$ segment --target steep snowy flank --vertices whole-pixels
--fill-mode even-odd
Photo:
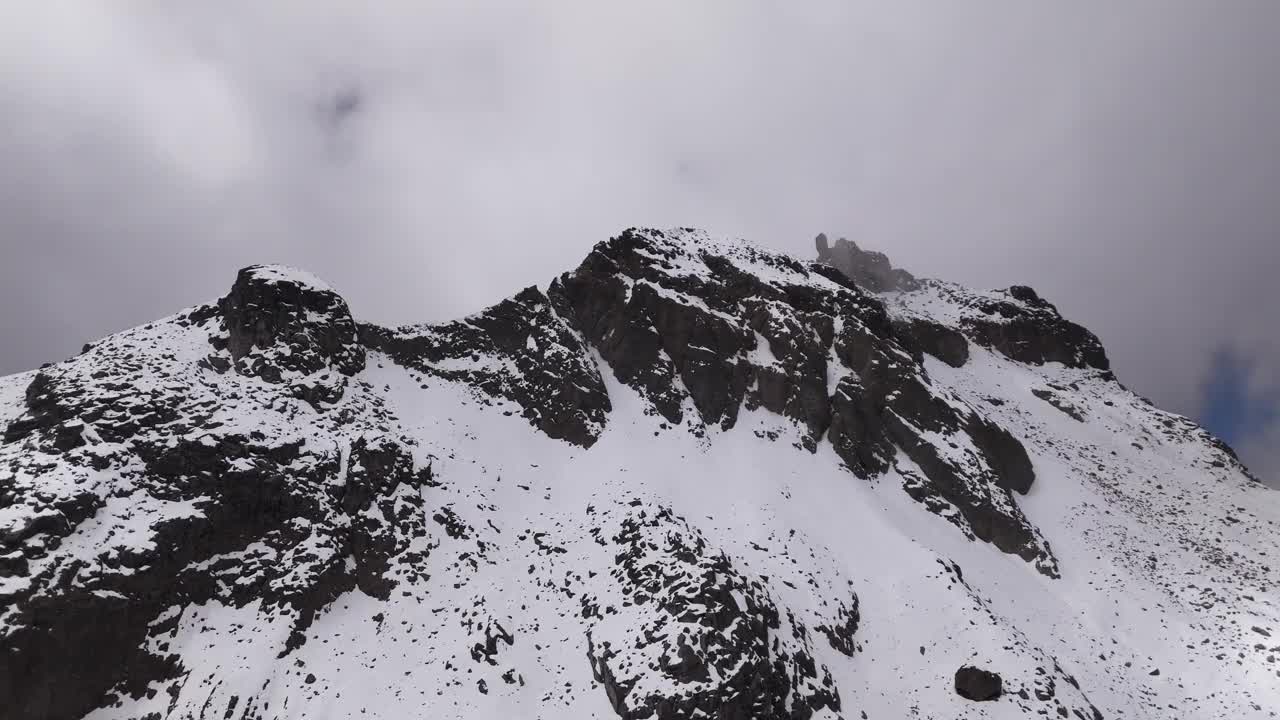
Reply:
[[[303,271],[264,265],[244,269],[225,298],[93,343],[74,359],[0,380],[0,716],[7,718],[785,718],[1269,718],[1280,714],[1280,497],[1254,480],[1226,447],[1186,419],[1160,411],[1116,382],[1099,341],[1028,288],[981,292],[911,275],[846,241],[818,241],[819,262],[805,262],[695,230],[630,230],[593,248],[578,268],[455,323],[387,328],[357,323],[336,290]]]

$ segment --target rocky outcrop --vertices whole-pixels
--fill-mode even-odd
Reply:
[[[310,329],[292,324],[320,307],[286,284],[274,307],[260,294],[232,313],[266,312],[271,319],[230,324],[258,339],[238,346],[246,371],[261,387],[212,382],[213,369],[201,370],[177,353],[188,343],[195,352],[228,326],[217,311],[206,305],[169,322],[116,335],[75,358],[39,372],[28,387],[25,414],[7,428],[0,452],[0,546],[5,562],[0,594],[0,637],[7,652],[0,666],[0,705],[15,717],[76,718],[121,696],[140,696],[183,672],[177,654],[158,649],[184,607],[214,600],[235,607],[259,603],[266,615],[290,618],[296,647],[314,615],[343,593],[356,588],[383,598],[399,583],[415,578],[429,549],[422,492],[431,472],[414,464],[408,441],[379,427],[386,414],[375,404],[319,414],[309,403],[318,399],[291,382],[363,362],[348,348],[317,343],[304,359],[258,353],[262,341],[269,351],[318,338]]]
[[[968,341],[962,333],[939,323],[922,318],[894,318],[893,325],[895,336],[903,346],[912,352],[917,362],[922,362],[921,353],[926,353],[934,357],[952,367],[962,367],[969,359],[969,350]]]
[[[699,531],[666,508],[638,506],[628,512],[613,535],[596,529],[595,538],[615,550],[615,566],[609,574],[631,601],[620,609],[606,606],[595,596],[582,597],[583,614],[588,620],[589,660],[595,679],[602,684],[611,704],[621,720],[687,720],[710,717],[732,720],[807,720],[820,710],[840,711],[841,701],[829,671],[814,660],[810,630],[771,598],[763,582],[742,572],[723,552],[710,547]],[[857,621],[855,596],[853,618],[847,615],[837,635],[851,644]]]
[[[950,364],[963,364],[968,347],[963,335],[928,321],[894,322],[882,301],[823,264],[807,265],[751,248],[671,238],[660,230],[632,230],[596,247],[578,269],[553,281],[548,295],[561,314],[598,351],[618,380],[636,389],[668,423],[692,422],[695,427],[734,427],[740,408],[763,408],[792,420],[802,432],[800,445],[812,451],[825,436],[855,475],[870,479],[891,469],[900,449],[921,471],[908,491],[933,511],[947,515],[974,537],[1031,561],[1047,574],[1056,575],[1056,561],[1015,503],[1011,491],[1026,493],[1035,475],[1020,441],[987,421],[980,412],[936,391],[923,368],[922,351],[940,356]],[[697,418],[685,418],[687,405],[697,411]],[[943,452],[948,444],[962,449]]]
[[[837,388],[831,442],[848,467],[863,478],[878,475],[892,467],[898,449],[924,474],[907,491],[936,512],[953,507],[965,521],[961,527],[978,538],[1034,563],[1045,574],[1057,575],[1056,561],[1014,502],[1011,492],[1027,493],[1035,477],[1031,462],[1020,442],[972,409],[961,406],[937,392],[904,350],[894,344],[882,342],[861,327],[847,324],[833,351],[857,374],[844,377]]]
[[[759,406],[800,423],[807,430],[803,441],[806,448],[812,450],[831,426],[833,414],[827,375],[830,349],[834,340],[835,326],[834,319],[822,313],[809,311],[788,303],[770,302],[744,304],[747,326],[765,342],[770,361],[752,367],[755,383],[754,391],[746,398],[749,407]]]
[[[971,666],[963,666],[955,673],[955,690],[960,696],[973,701],[991,701],[999,698],[1003,692],[1002,679],[998,674],[982,669]]]
[[[507,400],[520,405],[523,417],[546,435],[588,448],[604,429],[612,405],[598,370],[581,338],[569,329],[545,294],[531,286],[513,297],[463,320],[435,326],[408,326],[392,330],[372,325],[361,326],[361,338],[368,348],[382,352],[398,364],[423,373],[466,384],[490,397]]]
[[[820,233],[815,239],[818,261],[836,268],[860,287],[872,292],[907,291],[918,289],[918,281],[907,271],[893,267],[885,254],[879,252],[862,250],[855,243],[844,238],[840,238],[831,246],[825,233]]]
[[[1101,343],[1093,333],[1061,316],[1055,306],[1039,297],[1033,289],[1022,286],[1014,286],[1005,291],[1006,299],[981,298],[972,304],[977,311],[962,318],[963,331],[976,343],[996,350],[1015,361],[1033,364],[1056,362],[1075,368],[1092,368],[1105,371],[1109,369],[1109,361]]]
[[[597,352],[617,379],[640,393],[669,425],[687,424],[698,434],[706,427],[733,428],[742,409],[762,408],[793,421],[801,431],[800,445],[812,451],[826,437],[855,474],[869,479],[890,470],[900,449],[920,470],[907,490],[933,510],[948,515],[973,536],[1032,561],[1049,574],[1057,573],[1050,553],[1018,509],[1011,492],[1026,493],[1035,475],[1020,442],[971,409],[935,392],[922,366],[925,352],[955,367],[967,362],[968,342],[960,332],[922,318],[893,319],[882,302],[862,288],[883,289],[892,277],[899,290],[919,288],[917,281],[889,266],[885,257],[839,241],[826,257],[858,257],[858,275],[848,278],[836,266],[811,265],[752,249],[719,248],[648,230],[631,230],[594,248],[578,269],[553,280],[545,296],[534,287],[463,322],[392,330],[363,326],[364,343],[408,367],[459,382],[521,405],[525,418],[548,435],[588,447],[603,429],[611,405],[586,344]],[[965,450],[941,453],[938,437]]]
[[[894,268],[884,253],[862,250],[854,243],[843,238],[830,245],[825,234],[819,234],[815,240],[818,262],[833,267],[859,287],[874,293],[939,293],[966,310],[961,320],[961,332],[918,315],[895,317],[895,327],[905,346],[916,352],[923,351],[954,367],[962,366],[968,357],[967,337],[979,345],[994,349],[1016,361],[1033,364],[1056,362],[1072,367],[1109,370],[1109,362],[1100,341],[1088,330],[1063,318],[1052,304],[1042,298],[1029,286],[1013,286],[997,294],[972,293],[953,285],[932,280],[918,280],[905,270]]]
[[[422,569],[430,547],[417,541],[427,537],[427,507],[423,492],[432,480],[430,466],[419,468],[403,441],[381,434],[367,434],[356,438],[350,447],[345,470],[345,481],[330,492],[330,498],[342,508],[339,516],[350,519],[345,535],[337,539],[351,559],[349,571],[355,585],[365,594],[385,600],[400,582],[425,579]]]
[[[638,233],[626,233],[610,243],[598,245],[575,273],[559,276],[549,290],[554,303],[609,364],[616,378],[643,393],[662,417],[675,424],[684,421],[683,400],[690,399],[703,423],[733,427],[747,384],[747,367],[738,356],[756,344],[752,335],[724,318],[684,301],[684,291],[698,292],[703,289],[699,282],[685,283],[650,264],[644,254],[654,248]]]
[[[279,266],[251,266],[240,271],[230,293],[219,301],[216,309],[223,332],[210,338],[216,352],[207,357],[208,366],[220,372],[232,369],[238,374],[256,377],[270,383],[288,385],[295,396],[313,403],[334,403],[341,397],[349,378],[364,368],[365,354],[357,339],[356,325],[344,300],[327,285],[305,272]]]
[[[341,468],[336,455],[310,455],[295,445],[268,445],[240,435],[171,444],[150,438],[136,445],[146,464],[146,492],[98,502],[95,514],[64,515],[45,543],[23,546],[30,555],[23,590],[4,599],[8,602],[5,671],[0,673],[0,700],[19,717],[76,718],[114,694],[141,694],[152,684],[180,676],[179,657],[148,650],[148,640],[168,630],[158,619],[166,609],[214,599],[234,607],[259,602],[268,612],[293,618],[294,645],[301,644],[313,616],[340,595],[356,587],[384,599],[399,580],[410,579],[427,552],[420,486],[422,475],[394,444],[383,443],[375,449],[362,439],[351,449],[349,467]],[[83,522],[110,522],[113,514],[152,519],[146,544],[102,548],[91,563],[46,552]],[[334,481],[345,471],[347,483],[335,489]],[[393,557],[405,570],[392,573]]]
[[[1079,422],[1085,422],[1086,418],[1081,410],[1062,397],[1056,390],[1060,391],[1065,389],[1055,386],[1053,390],[1046,388],[1032,388],[1031,393],[1038,398],[1044,401],[1066,415]]]

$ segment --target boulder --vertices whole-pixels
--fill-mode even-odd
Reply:
[[[990,701],[999,698],[1002,693],[1002,680],[999,674],[971,666],[963,666],[955,673],[955,690],[960,696],[973,701]]]

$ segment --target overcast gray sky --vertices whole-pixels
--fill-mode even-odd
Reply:
[[[342,289],[359,317],[385,323],[443,320],[472,310],[575,266],[593,243],[631,225],[695,225],[807,256],[820,229],[882,251],[913,272],[980,286],[1032,285],[1103,338],[1122,381],[1170,409],[1197,417],[1228,417],[1218,425],[1260,473],[1280,477],[1280,423],[1275,414],[1280,375],[1274,284],[1280,265],[1280,4],[1274,0],[1130,0],[1114,2],[766,0],[498,2],[474,0],[415,2],[138,0],[124,3],[50,1],[0,3],[0,374],[71,355],[83,342],[223,294],[241,265],[279,261],[311,269]]]

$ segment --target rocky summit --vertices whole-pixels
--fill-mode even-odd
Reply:
[[[97,341],[66,361],[0,380],[0,717],[17,719],[574,718],[765,720],[941,718],[1273,718],[1280,712],[1280,496],[1255,480],[1227,447],[1186,418],[1162,411],[1120,384],[1098,339],[1028,287],[980,292],[894,268],[886,256],[819,235],[816,260],[799,259],[696,230],[630,230],[595,246],[577,268],[454,323],[389,328],[357,321],[342,295],[309,273],[271,265],[243,269],[223,298]]]

